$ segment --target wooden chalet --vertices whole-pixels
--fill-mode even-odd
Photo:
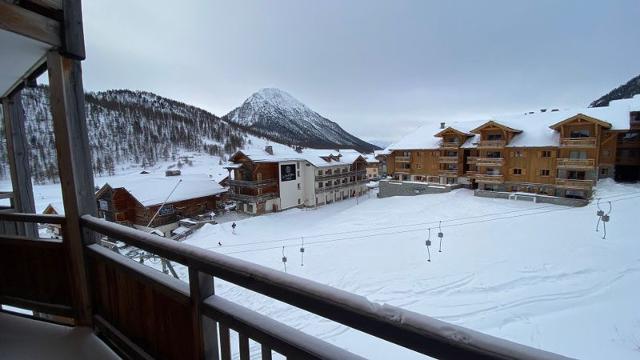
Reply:
[[[245,307],[241,301],[233,302],[214,292],[214,281],[223,281],[255,292],[371,335],[370,341],[387,341],[428,356],[445,359],[564,359],[558,355],[514,343],[389,305],[375,304],[359,296],[302,278],[210,251],[166,239],[99,218],[92,171],[82,84],[81,61],[85,58],[80,1],[69,0],[0,1],[0,93],[12,184],[11,205],[0,210],[0,358],[129,359],[250,359],[250,340],[259,346],[261,359],[271,359],[273,351],[290,359],[362,359],[357,355]],[[50,101],[64,209],[64,214],[35,214],[20,89],[29,85],[46,70],[49,78]],[[189,282],[178,280],[102,246],[97,240],[105,237],[120,241],[184,266]],[[35,226],[39,223],[61,225],[62,239],[39,239]],[[15,306],[31,313],[18,314],[6,306]]]
[[[439,130],[426,126],[389,147],[390,152],[388,164],[389,171],[396,180],[427,182],[442,184],[459,184],[475,189],[503,192],[521,192],[571,198],[589,199],[598,180],[604,178],[613,178],[619,181],[640,181],[640,131],[638,126],[640,115],[640,95],[632,99],[614,101],[607,107],[584,109],[580,111],[544,111],[477,122],[459,122],[447,127],[442,122]],[[434,140],[429,139],[428,134],[433,134]]]

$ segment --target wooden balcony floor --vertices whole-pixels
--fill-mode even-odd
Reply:
[[[0,312],[0,358],[5,359],[93,359],[100,360],[121,359],[114,352],[93,333],[91,329],[83,327],[67,327],[46,322],[29,319]]]

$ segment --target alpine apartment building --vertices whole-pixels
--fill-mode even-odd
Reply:
[[[267,146],[263,149],[238,151],[230,158],[230,162],[226,167],[230,173],[228,198],[237,202],[237,210],[252,214],[259,214],[278,211],[296,207],[314,207],[362,195],[368,190],[366,174],[367,161],[359,152],[352,150],[320,150],[316,149],[294,150],[284,145]]]
[[[589,108],[573,111],[554,109],[496,118],[484,121],[458,122],[448,126],[441,122],[440,127],[427,125],[388,148],[387,164],[389,173],[395,180],[447,184],[460,184],[475,189],[514,192],[524,192],[564,197],[587,199],[591,197],[594,186],[598,179],[613,178],[618,181],[635,181],[640,179],[640,94],[631,99],[612,101],[608,107]]]

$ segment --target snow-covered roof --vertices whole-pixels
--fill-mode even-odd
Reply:
[[[640,94],[633,98],[612,101],[608,107],[568,109],[554,111],[548,110],[544,112],[526,113],[496,116],[482,120],[453,122],[447,126],[467,133],[489,121],[493,121],[505,126],[522,131],[513,137],[507,147],[534,147],[559,146],[559,133],[551,129],[550,126],[579,114],[585,115],[611,124],[611,130],[628,130],[630,126],[630,111],[640,111]],[[425,124],[386,149],[391,151],[398,150],[436,149],[441,145],[441,139],[433,136],[442,130],[439,122]],[[470,138],[461,146],[465,148],[475,147],[480,137],[476,135]]]
[[[171,177],[145,175],[140,177],[133,176],[129,179],[119,178],[119,183],[108,183],[113,188],[124,188],[144,206],[158,205],[165,201],[173,189],[176,187],[166,203],[171,203],[190,199],[216,195],[224,192],[227,190],[215,182],[211,180],[205,175],[186,175]],[[180,180],[180,185],[176,186]]]
[[[172,234],[177,235],[182,235],[188,233],[192,231],[190,228],[182,226],[179,226],[171,231]]]
[[[305,161],[316,167],[328,167],[344,165],[350,165],[360,156],[364,157],[364,155],[352,149],[344,149],[340,150],[328,149],[304,149],[298,151],[286,146],[278,144],[271,145],[271,152],[268,152],[264,149],[257,149],[255,148],[239,151],[254,162],[275,162],[298,161]]]

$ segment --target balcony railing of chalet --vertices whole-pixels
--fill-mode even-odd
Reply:
[[[227,196],[231,200],[250,202],[261,202],[279,197],[277,193],[267,193],[256,195],[251,195],[232,192],[228,192]]]
[[[578,189],[582,189],[591,190],[595,181],[591,180],[567,179],[561,178],[556,178],[556,186],[564,188]]]
[[[454,175],[458,175],[458,170],[456,169],[440,169],[439,172],[439,174],[444,175],[450,175],[450,176]]]
[[[476,164],[478,159],[478,157],[476,156],[471,156],[467,157],[466,163],[469,164]]]
[[[234,352],[242,360],[249,359],[251,355],[250,339],[260,347],[261,359],[272,359],[272,351],[293,359],[363,359],[358,356],[214,294],[214,281],[223,280],[231,285],[250,290],[425,355],[446,359],[567,359],[561,356],[507,341],[393,306],[374,303],[361,296],[265,267],[105,221],[89,215],[81,216],[80,225],[87,234],[97,234],[112,242],[118,241],[185,266],[189,279],[188,284],[159,272],[97,244],[89,242],[83,246],[89,279],[88,296],[92,299],[91,314],[93,324],[104,340],[126,358],[204,359],[209,358],[231,359]],[[73,290],[80,280],[68,275],[65,246],[67,240],[45,240],[5,234],[0,235],[0,299],[2,303],[26,308],[45,314],[75,317]],[[64,216],[23,214],[0,214],[0,221],[59,224],[65,230],[67,221]],[[232,331],[237,332],[237,341],[231,341]],[[236,342],[239,348],[231,349]]]
[[[454,163],[454,164],[458,162],[458,156],[440,156],[438,159],[439,163]]]
[[[366,170],[357,170],[359,171],[336,172],[333,173],[328,175],[325,174],[321,175],[316,175],[316,181],[320,181],[328,179],[345,177],[362,175],[366,174]]]
[[[597,139],[594,137],[586,137],[582,138],[560,138],[560,147],[568,147],[591,148],[596,146]]]
[[[456,149],[460,147],[460,144],[457,142],[446,141],[442,141],[440,145],[440,148],[449,149]]]
[[[480,140],[477,145],[478,148],[501,148],[505,146],[507,141],[503,140]]]
[[[476,166],[480,167],[481,166],[487,167],[488,166],[502,166],[504,162],[504,158],[496,158],[482,157],[478,157],[476,162]]]
[[[395,159],[396,162],[410,162],[410,156],[396,156]]]
[[[504,182],[504,178],[503,175],[497,174],[482,174],[476,173],[475,178],[477,182],[488,183],[493,183],[497,184],[502,183]]]
[[[253,188],[271,186],[275,185],[279,182],[278,181],[277,179],[265,179],[261,180],[228,180],[228,184],[231,186],[244,187]]]
[[[557,167],[560,168],[591,169],[595,166],[595,159],[581,159],[561,158],[557,158]]]

